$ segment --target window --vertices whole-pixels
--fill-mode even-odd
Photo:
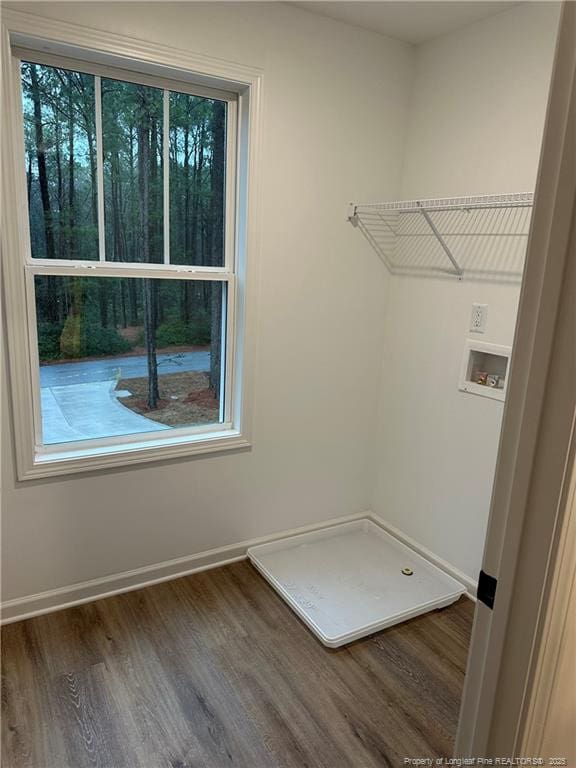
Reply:
[[[14,51],[19,68],[29,244],[23,255],[34,438],[34,466],[80,462],[83,468],[103,465],[89,462],[90,457],[114,456],[131,455],[152,451],[154,457],[184,453],[182,446],[215,451],[232,437],[230,447],[247,444],[240,432],[240,389],[235,381],[240,335],[237,306],[237,194],[238,96],[233,92],[94,64],[26,51]]]

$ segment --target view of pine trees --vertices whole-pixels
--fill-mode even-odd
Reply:
[[[221,266],[224,261],[224,216],[226,104],[222,101],[169,91],[166,104],[162,89],[102,77],[100,81],[105,260],[118,263],[163,263],[165,217],[169,223],[169,259],[171,264]],[[143,278],[44,276],[35,277],[40,361],[118,354],[137,342],[147,349],[149,378],[149,404],[152,408],[158,398],[156,351],[162,345],[211,344],[210,384],[219,396],[222,308],[222,286],[216,282]],[[22,62],[22,79],[26,166],[32,257],[37,258],[94,261],[99,260],[98,171],[95,76],[51,66]],[[164,211],[164,142],[169,141],[169,204]],[[164,109],[169,108],[169,136],[164,136]]]

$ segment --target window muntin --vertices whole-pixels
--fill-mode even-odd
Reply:
[[[46,424],[46,416],[54,404],[42,384],[50,375],[54,384],[55,366],[67,366],[69,371],[95,357],[101,364],[111,357],[131,356],[117,338],[125,338],[124,317],[118,322],[118,315],[131,309],[121,305],[135,286],[149,285],[160,299],[164,316],[152,330],[172,348],[175,339],[189,343],[195,332],[203,335],[204,367],[187,396],[189,408],[175,417],[174,424],[162,424],[163,415],[147,411],[142,432],[132,431],[124,437],[127,445],[136,436],[158,440],[158,434],[181,437],[189,431],[196,441],[204,430],[207,438],[232,426],[232,343],[234,318],[233,191],[235,168],[233,102],[90,74],[50,64],[37,64],[22,61],[22,73],[34,67],[50,86],[56,78],[62,89],[70,79],[78,80],[93,98],[95,122],[89,123],[73,109],[70,133],[74,138],[74,163],[55,140],[62,133],[53,92],[44,93],[48,108],[40,101],[40,122],[49,114],[53,141],[49,148],[68,163],[67,171],[82,182],[71,199],[92,226],[92,252],[86,259],[87,248],[61,249],[49,258],[45,246],[46,220],[37,221],[42,202],[39,188],[36,193],[35,222],[32,193],[30,197],[30,229],[44,235],[44,248],[36,246],[31,238],[31,261],[27,261],[33,387],[35,391],[35,430],[38,456],[57,450],[91,449],[123,443],[121,431],[80,429],[59,430]],[[141,94],[146,108],[148,160],[147,195],[138,153],[136,124],[126,130],[128,113],[138,107]],[[56,193],[69,190],[61,168],[54,183],[50,158],[46,156],[44,178],[52,213],[51,226],[66,217]],[[29,190],[40,185],[36,135],[25,134]],[[175,390],[167,374],[159,374],[160,401],[183,396],[181,382]],[[22,84],[25,121],[30,125],[35,103]],[[186,127],[182,119],[195,114],[200,118],[188,126],[188,144],[194,154],[185,159]],[[152,354],[160,371],[168,353],[156,344]],[[136,382],[134,397],[148,393],[148,382]],[[187,219],[180,209],[185,198],[196,215]],[[199,318],[194,300],[201,296],[204,306],[204,318]],[[94,424],[94,415],[87,403],[84,422]],[[214,402],[210,403],[202,385],[207,381]],[[198,391],[204,407],[192,407],[199,400],[191,394]],[[155,423],[163,429],[144,430],[146,423]],[[122,104],[113,105],[113,93],[120,94]],[[41,357],[49,353],[60,358],[50,362]],[[175,242],[174,258],[170,253],[171,234]],[[194,184],[181,183],[187,172]],[[138,207],[137,222],[128,213]],[[123,400],[112,393],[114,407]],[[87,113],[92,105],[85,100],[82,105]],[[82,155],[89,160],[83,165],[76,159]],[[170,190],[170,169],[176,182]],[[122,240],[131,239],[131,252]],[[86,232],[79,232],[78,239],[86,238]],[[199,267],[202,279],[194,279]]]

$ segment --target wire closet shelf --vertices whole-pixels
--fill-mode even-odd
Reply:
[[[522,277],[533,202],[533,193],[510,194],[418,200],[380,203],[350,204],[348,216],[349,221],[360,230],[392,273],[412,275],[451,275],[460,279],[464,278],[517,282]]]

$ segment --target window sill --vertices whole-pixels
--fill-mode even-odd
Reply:
[[[45,452],[36,454],[33,463],[19,472],[18,480],[24,481],[63,475],[138,465],[144,463],[199,456],[206,454],[250,448],[252,443],[237,429],[228,429],[209,434],[205,433],[176,438],[169,441],[163,440],[120,443],[103,447]]]

